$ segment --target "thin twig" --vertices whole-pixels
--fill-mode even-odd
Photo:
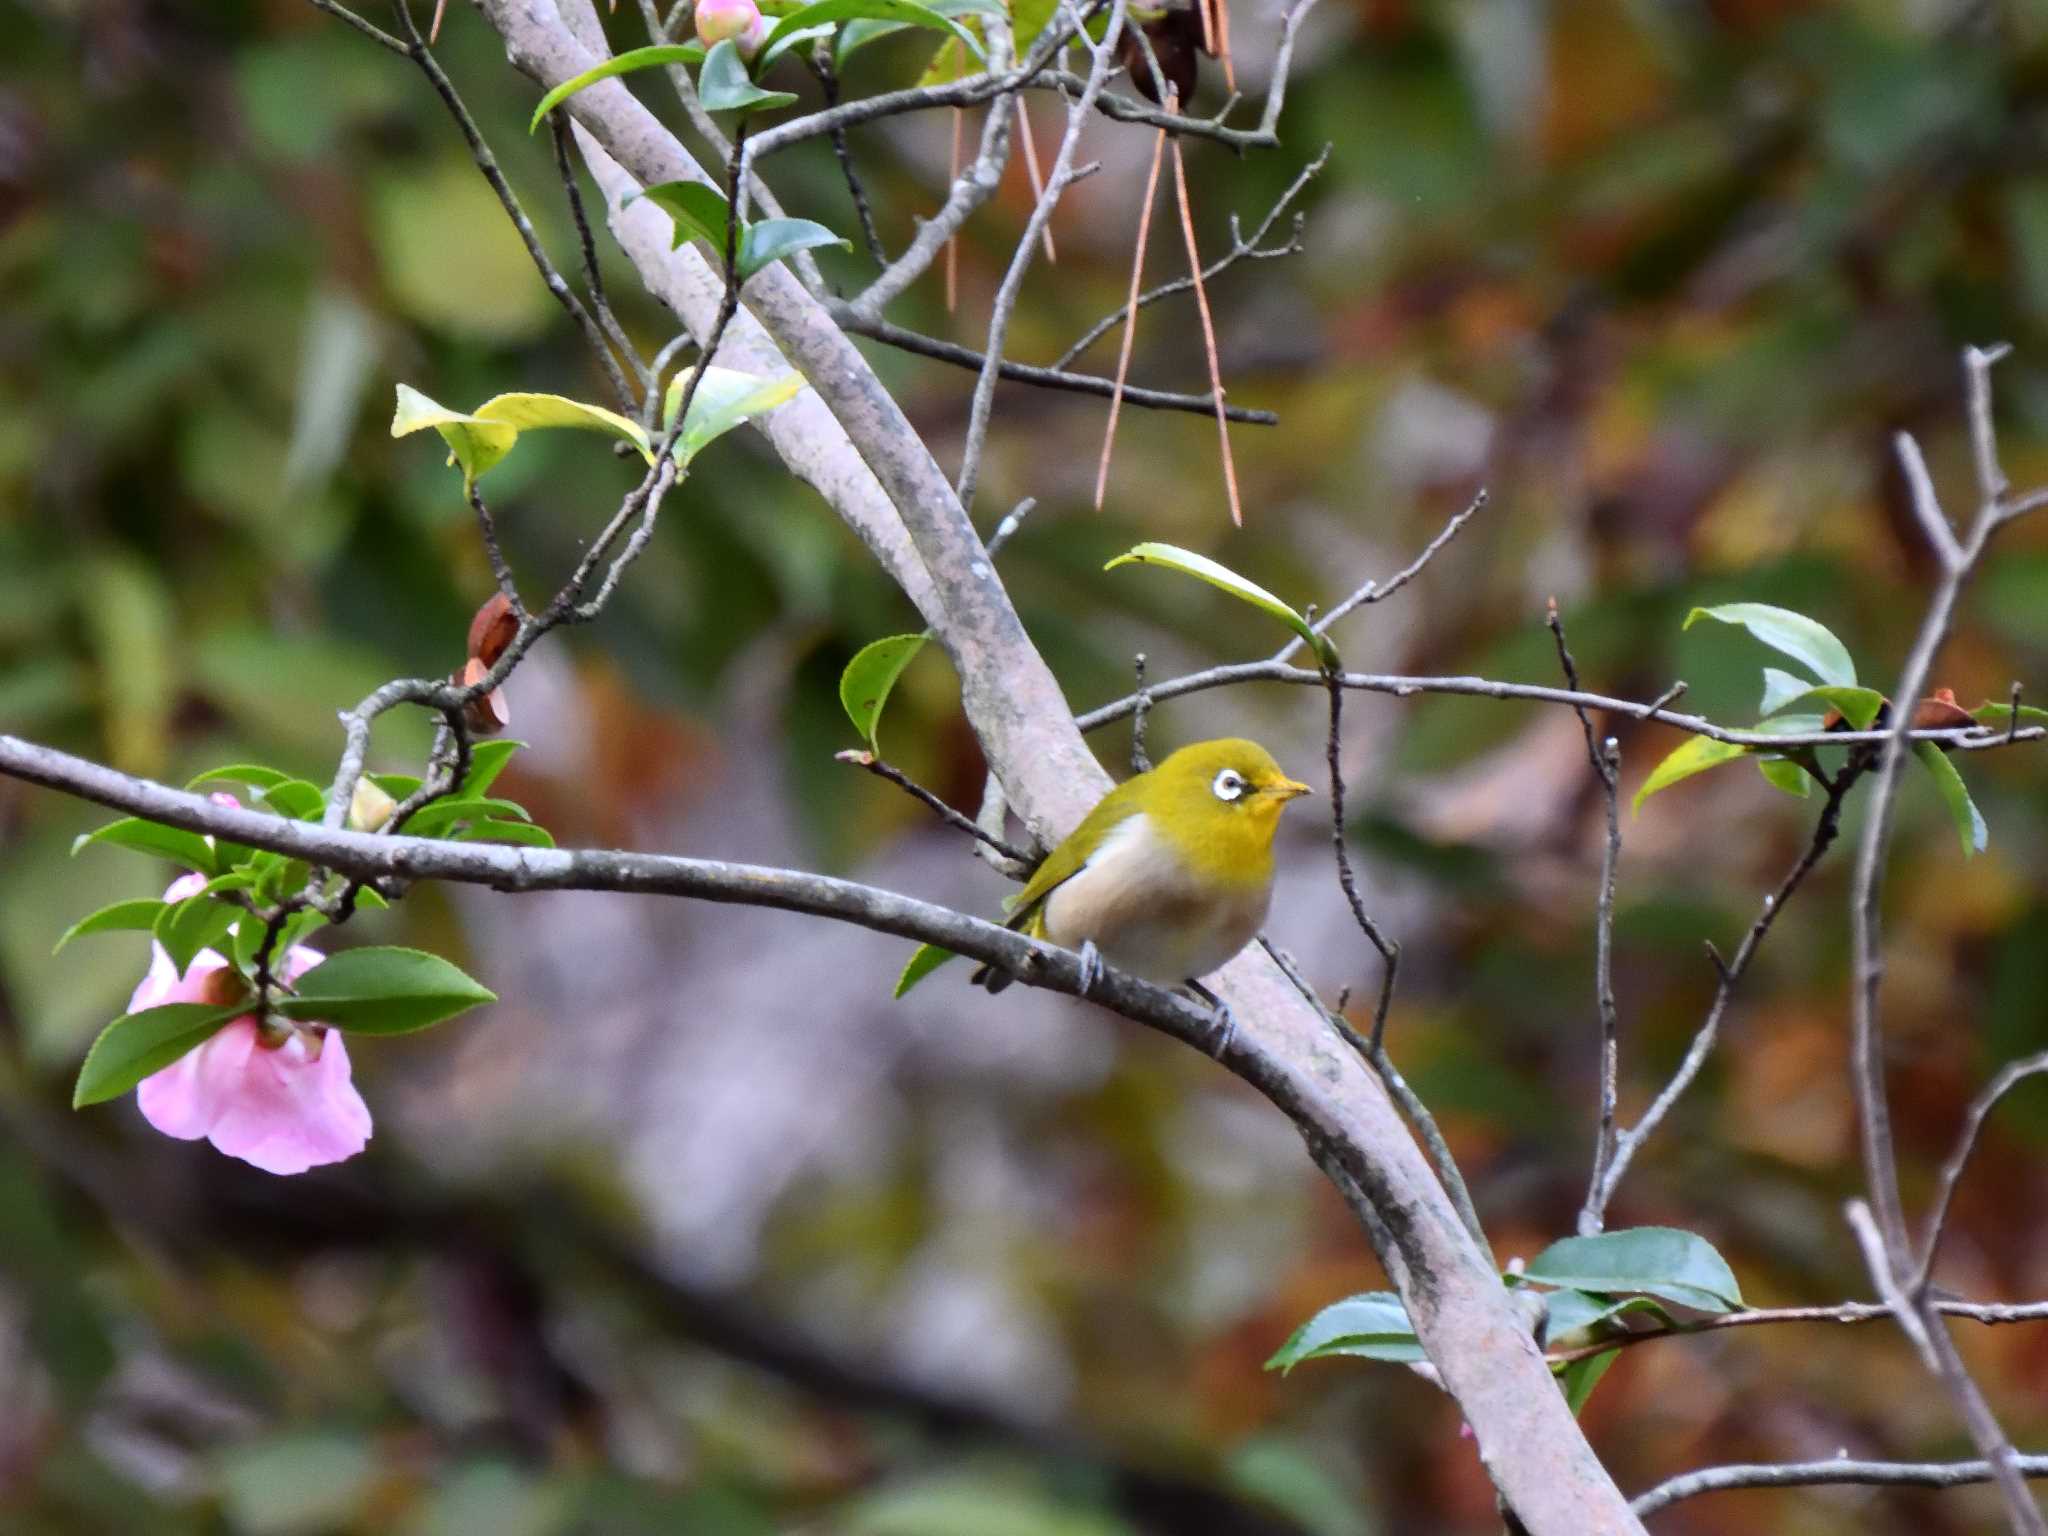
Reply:
[[[859,767],[897,786],[931,810],[947,824],[985,844],[1008,859],[1027,864],[1031,862],[1031,855],[1014,845],[986,831],[974,821],[910,779],[898,769],[868,751],[846,750],[835,754],[835,761]]]
[[[1074,155],[1091,107],[1105,85],[1125,23],[1126,0],[1111,0],[1108,24],[1101,43],[1089,42],[1071,5],[1063,6],[1093,57],[1089,75],[1068,113],[1067,125],[1047,183],[1045,195],[1037,201],[997,293],[990,320],[984,360],[972,396],[956,489],[960,504],[971,512],[1009,324],[1037,241],[1073,177]]]
[[[1236,215],[1231,216],[1232,248],[1203,269],[1203,280],[1212,280],[1240,261],[1277,259],[1299,253],[1303,248],[1304,215],[1296,213],[1290,237],[1284,245],[1266,248],[1261,244],[1275,222],[1326,165],[1332,146],[1326,142],[1313,161],[1307,164],[1274,203],[1249,237],[1242,234]],[[1134,307],[1140,310],[1176,294],[1193,291],[1193,274],[1171,280],[1141,294],[1091,325],[1051,366],[1064,369],[1110,331],[1127,322]]]
[[[1359,607],[1376,604],[1394,595],[1416,578],[1458,535],[1472,518],[1488,504],[1488,492],[1481,487],[1461,511],[1451,517],[1410,564],[1384,582],[1368,581],[1314,621],[1310,627],[1315,634],[1324,634],[1337,622]],[[1270,658],[1277,663],[1286,663],[1306,641],[1295,635]]]
[[[308,0],[315,8],[342,21],[385,48],[409,57],[411,52],[405,42],[380,28],[333,0]]]
[[[1130,761],[1133,775],[1149,772],[1153,767],[1145,744],[1150,708],[1150,697],[1145,684],[1147,657],[1141,652],[1134,656],[1134,668],[1139,704],[1132,718]]]
[[[884,320],[865,318],[843,303],[827,306],[846,331],[938,361],[979,372],[987,370],[987,355],[966,346],[919,333]],[[1108,398],[1115,392],[1114,380],[1096,375],[1065,372],[1003,358],[997,370],[1003,380]],[[1213,397],[1126,386],[1121,397],[1126,403],[1144,408],[1211,414],[1214,409]],[[1269,426],[1278,424],[1279,417],[1270,411],[1228,406],[1225,411],[1231,421],[1243,424]]]
[[[498,198],[549,292],[554,296],[579,329],[605,369],[628,412],[634,408],[633,396],[609,350],[603,331],[548,256],[532,224],[458,92],[418,30],[411,13],[410,0],[397,0],[395,8],[407,36],[402,48],[422,71],[456,122],[477,167]]]
[[[993,560],[1016,534],[1025,520],[1038,504],[1036,498],[1025,497],[1001,520],[986,546],[988,557]]]
[[[1853,756],[1825,786],[1827,797],[1804,850],[1774,891],[1766,896],[1732,960],[1723,960],[1710,944],[1707,950],[1719,976],[1715,996],[1679,1067],[1635,1124],[1617,1133],[1597,1187],[1591,1190],[1579,1222],[1597,1231],[1609,1202],[1635,1156],[1697,1077],[1717,1043],[1720,1026],[1736,989],[1779,915],[1838,837],[1844,798],[1868,763],[1867,753]]]
[[[1597,1235],[1604,1221],[1600,1197],[1606,1170],[1614,1156],[1618,1097],[1618,1010],[1612,975],[1613,922],[1621,830],[1618,806],[1619,743],[1612,737],[1601,739],[1589,710],[1579,705],[1574,709],[1583,731],[1588,758],[1602,790],[1606,824],[1596,916],[1595,990],[1598,1015],[1600,1076],[1597,1132],[1587,1196],[1577,1225],[1581,1236]],[[1568,687],[1577,692],[1580,678],[1554,597],[1547,607],[1547,621]]]
[[[657,391],[657,379],[624,331],[609,306],[593,232],[586,213],[576,173],[570,157],[568,115],[559,109],[549,112],[549,124],[558,170],[579,238],[587,291],[590,295],[591,307],[605,336],[639,381],[642,403]],[[630,415],[635,405],[622,377],[612,368],[614,386]]]
[[[1986,1121],[2005,1095],[2022,1082],[2048,1072],[2048,1050],[2004,1065],[1970,1104],[1960,1134],[1940,1173],[1935,1199],[1925,1221],[1917,1266],[1905,1289],[1915,1297],[1926,1293],[1944,1232],[1955,1190],[1974,1152]]]
[[[1990,1463],[1984,1460],[1916,1463],[1862,1460],[1840,1457],[1810,1462],[1737,1464],[1704,1469],[1669,1479],[1633,1499],[1631,1509],[1640,1517],[1647,1517],[1683,1500],[1710,1492],[1730,1489],[1842,1485],[1905,1486],[1949,1488],[1992,1481],[1996,1474]],[[2026,1477],[2048,1477],[2048,1455],[2016,1456],[2017,1469]]]
[[[867,194],[852,157],[847,130],[842,126],[832,129],[830,136],[834,152],[854,205],[865,248],[877,268],[888,267],[888,258],[877,229]],[[828,108],[837,105],[840,98],[838,78],[829,47],[810,50],[809,62]]]

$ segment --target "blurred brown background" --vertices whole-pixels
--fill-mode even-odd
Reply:
[[[126,1103],[72,1116],[70,1075],[146,961],[132,935],[49,947],[88,908],[168,878],[106,849],[67,856],[94,810],[0,781],[0,1525],[15,1533],[851,1532],[877,1536],[1458,1532],[1498,1529],[1454,1404],[1401,1369],[1341,1360],[1268,1376],[1261,1361],[1320,1304],[1382,1282],[1365,1242],[1278,1115],[1200,1057],[1062,999],[971,994],[953,970],[890,1002],[906,946],[849,928],[679,903],[429,890],[352,930],[440,948],[505,999],[437,1033],[354,1052],[378,1132],[363,1160],[285,1181],[153,1134]],[[1189,151],[1205,249],[1256,218],[1326,139],[1301,256],[1236,267],[1212,288],[1232,399],[1280,411],[1282,426],[1234,430],[1247,522],[1229,529],[1207,420],[1125,411],[1108,510],[1088,511],[1102,402],[1004,390],[977,516],[1041,499],[1002,570],[1077,708],[1125,693],[1136,650],[1158,676],[1272,650],[1272,626],[1206,588],[1101,563],[1146,536],[1199,547],[1304,603],[1397,569],[1483,483],[1493,504],[1416,586],[1343,631],[1352,667],[1555,681],[1543,600],[1558,597],[1589,686],[1649,698],[1679,676],[1714,719],[1752,721],[1764,651],[1731,629],[1678,629],[1692,603],[1755,598],[1812,612],[1883,686],[1911,636],[1928,574],[1887,443],[1912,429],[1961,509],[1960,346],[2008,339],[1999,421],[2015,481],[2048,478],[2048,12],[2033,2],[1325,0],[1305,29],[1279,152]],[[489,578],[455,480],[430,442],[385,436],[394,382],[462,407],[509,388],[603,398],[601,383],[417,74],[303,5],[0,0],[0,726],[169,780],[249,757],[324,779],[339,745],[333,714],[386,676],[448,670]],[[603,625],[551,639],[509,690],[521,755],[503,783],[562,839],[821,867],[983,910],[1002,884],[905,798],[842,767],[837,672],[860,644],[914,620],[831,515],[743,433],[705,456]],[[1600,807],[1568,712],[1423,697],[1360,700],[1347,739],[1369,900],[1406,947],[1395,1053],[1451,1133],[1503,1258],[1568,1232],[1586,1176],[1594,1086],[1591,922]],[[1846,1058],[1844,862],[1833,859],[1778,928],[1731,1016],[1723,1052],[1624,1185],[1613,1221],[1687,1225],[1720,1245],[1753,1303],[1833,1302],[1867,1292],[1839,1207],[1856,1188]],[[1906,784],[1887,998],[1895,1110],[1911,1208],[1987,1071],[2048,1041],[2040,757],[2026,750],[1965,761],[1992,847],[1968,863],[1924,782]],[[1586,1411],[1592,1442],[1630,1490],[1715,1459],[1967,1455],[1957,1420],[1892,1329],[1751,1329],[1627,1351]],[[1701,940],[1731,946],[1803,842],[1811,814],[1739,764],[1661,796],[1625,825],[1617,956],[1629,1105],[1662,1083],[1712,994]],[[1147,138],[1101,125],[1012,330],[1015,356],[1044,359],[1121,300]],[[1984,1300],[2048,1295],[2039,1089],[2002,1110],[1960,1199],[1942,1279]],[[570,434],[534,437],[488,484],[516,565],[539,591],[627,486],[629,469]],[[1935,678],[1970,703],[2040,679],[2048,641],[2048,524],[2003,541]],[[1656,1517],[1657,1532],[1963,1533],[1992,1527],[1987,1493],[1715,1494]],[[533,99],[475,14],[453,6],[439,50],[565,266],[573,253]],[[1376,976],[1331,878],[1326,826],[1289,824],[1273,930],[1329,992]],[[982,773],[942,658],[909,671],[882,727],[889,757],[970,808]],[[1157,710],[1153,747],[1241,731],[1306,771],[1320,748],[1320,697],[1270,688],[1201,695]],[[904,321],[973,344],[1028,203],[1019,169],[962,240],[958,314],[929,280],[899,306]],[[855,135],[891,242],[935,202],[949,134],[943,115]],[[1964,1349],[2023,1449],[2048,1434],[2048,1330],[1966,1330]],[[968,375],[885,353],[876,361],[949,466],[965,421]],[[1134,378],[1199,390],[1198,329],[1172,304],[1145,313]],[[777,161],[790,211],[854,227],[827,147]],[[922,45],[906,36],[860,55],[849,91],[913,79]],[[1238,0],[1240,68],[1258,86],[1278,8]],[[619,263],[612,292],[648,352],[670,334]],[[1628,788],[1676,737],[1623,730]],[[374,760],[410,767],[424,733],[394,720]],[[1155,231],[1154,278],[1181,270],[1170,223]]]

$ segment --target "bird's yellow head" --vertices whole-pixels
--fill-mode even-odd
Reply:
[[[1147,776],[1140,807],[1193,864],[1219,877],[1261,882],[1270,878],[1272,842],[1280,813],[1292,799],[1311,792],[1309,786],[1286,776],[1266,749],[1247,739],[1228,738],[1193,744],[1171,754]]]

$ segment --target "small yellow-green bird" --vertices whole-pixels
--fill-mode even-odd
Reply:
[[[1011,903],[1008,927],[1082,953],[1090,982],[1100,961],[1160,985],[1187,987],[1219,1010],[1228,1040],[1229,1013],[1200,982],[1255,938],[1268,913],[1274,874],[1273,841],[1281,811],[1310,787],[1286,776],[1266,749],[1247,739],[1226,738],[1189,745],[1107,793],[1076,829],[1048,855]],[[985,965],[971,979],[994,993],[1011,983],[1012,975]]]

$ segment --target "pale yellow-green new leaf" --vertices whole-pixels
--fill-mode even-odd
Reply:
[[[1666,756],[1643,783],[1634,798],[1632,809],[1638,813],[1644,801],[1658,791],[1699,773],[1746,755],[1749,749],[1739,744],[1719,741],[1703,736],[1694,736]]]
[[[717,437],[787,402],[803,389],[803,378],[793,373],[770,378],[713,365],[704,368],[704,378],[691,399],[688,419],[674,451],[679,465],[686,468],[699,452]],[[664,424],[670,424],[694,370],[686,370],[671,381],[664,399]]]
[[[397,387],[396,406],[390,432],[394,439],[429,428],[437,430],[449,446],[452,461],[461,466],[467,486],[507,455],[518,436],[518,428],[510,423],[486,420],[474,415],[449,410],[402,382]]]

